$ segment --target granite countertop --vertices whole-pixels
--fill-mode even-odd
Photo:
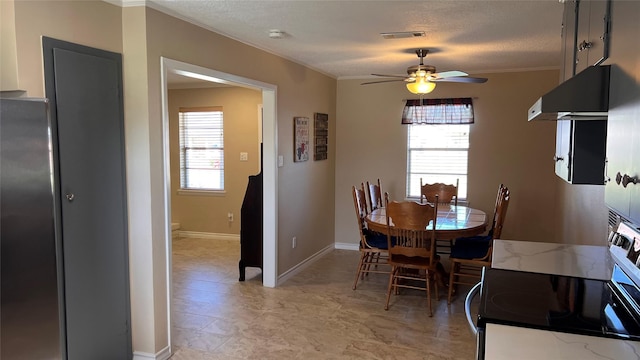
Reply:
[[[494,242],[492,262],[493,268],[551,274],[602,280],[610,280],[612,272],[613,263],[607,246],[575,245],[537,242],[505,240],[496,239]]]
[[[493,324],[487,324],[485,343],[485,358],[489,360],[509,360],[516,359],[520,360],[559,359],[640,359],[640,342],[620,340],[602,337],[597,337],[534,329]]]

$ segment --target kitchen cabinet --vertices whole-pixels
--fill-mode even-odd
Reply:
[[[584,70],[589,66],[599,64],[608,57],[608,51],[610,19],[610,0],[565,0],[561,37],[561,49],[562,59],[560,77],[561,82],[565,81]],[[557,122],[555,165],[555,171],[558,176],[572,184],[604,184],[604,171],[606,150],[607,126],[606,120],[563,120]]]
[[[555,171],[557,176],[572,184],[589,184],[600,185],[604,184],[604,172],[606,152],[607,120],[558,120],[556,138]]]
[[[561,44],[562,62],[560,80],[563,82],[591,65],[598,65],[608,58],[609,53],[610,21],[610,8],[611,0],[565,0],[564,7]]]
[[[640,138],[640,119],[629,116],[622,116],[609,123],[608,130],[610,135],[607,144],[607,173],[608,181],[605,188],[605,200],[608,206],[612,208],[621,215],[628,218],[636,223],[640,223],[640,142],[636,140]]]
[[[575,50],[575,73],[578,73],[591,65],[598,65],[608,58],[608,54],[610,18],[610,6],[611,0],[579,0],[577,4],[577,13],[578,17],[576,30],[577,36],[576,35],[577,42]]]
[[[637,44],[640,31],[640,24],[638,20],[640,13],[640,3],[636,2],[617,1],[613,3],[615,35],[611,43],[613,54],[612,59],[615,64],[612,68],[610,93],[608,127],[607,154],[607,178],[611,179],[605,185],[605,202],[609,208],[640,226],[640,148],[640,52],[637,47],[629,44]]]
[[[561,51],[562,61],[560,75],[560,83],[572,77],[575,73],[575,51],[577,42],[576,37],[577,34],[576,29],[578,19],[577,6],[577,0],[565,0],[561,33]]]

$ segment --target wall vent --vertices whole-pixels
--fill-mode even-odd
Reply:
[[[614,211],[610,209],[608,213],[608,221],[609,229],[617,229],[618,226],[620,222],[623,222],[630,223],[630,221],[624,217]]]
[[[426,35],[424,31],[411,31],[409,32],[390,32],[380,33],[381,36],[385,39],[393,39],[404,38],[421,37],[425,37]]]

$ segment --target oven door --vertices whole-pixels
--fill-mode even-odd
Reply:
[[[484,360],[485,329],[483,327],[479,327],[475,323],[472,315],[471,304],[476,296],[480,293],[482,282],[478,282],[469,292],[466,297],[465,302],[465,314],[471,331],[476,337],[477,346],[476,349],[476,360]]]

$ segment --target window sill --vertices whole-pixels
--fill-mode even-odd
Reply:
[[[193,190],[179,189],[181,190],[177,190],[177,195],[192,196],[203,196],[222,197],[226,196],[226,191],[222,190]]]

